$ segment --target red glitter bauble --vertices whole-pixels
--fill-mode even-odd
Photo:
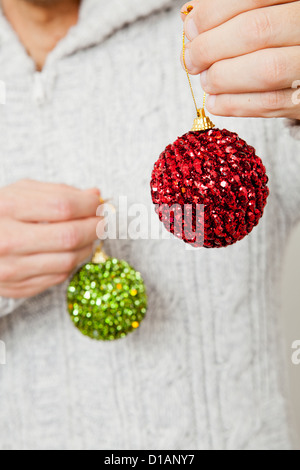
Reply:
[[[156,211],[166,228],[177,237],[196,247],[203,246],[207,248],[218,247],[225,247],[243,239],[258,223],[263,214],[269,192],[267,185],[268,181],[265,168],[261,160],[255,153],[255,149],[250,146],[235,133],[214,128],[207,131],[190,132],[179,138],[162,153],[154,166],[151,183],[152,202],[156,205]],[[179,231],[176,224],[177,212],[172,209],[176,206],[181,208]],[[204,205],[204,218],[200,216],[197,210],[199,204]],[[191,223],[188,229],[185,219],[188,215]]]

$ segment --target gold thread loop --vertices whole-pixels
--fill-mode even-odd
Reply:
[[[186,53],[185,30],[183,30],[183,63],[188,80],[190,89],[197,114],[197,118],[195,119],[192,131],[206,130],[210,129],[214,127],[214,125],[209,118],[205,114],[206,94],[204,91],[203,102],[203,108],[201,109],[198,108],[197,103],[192,85],[189,72],[187,67],[185,57],[186,59]],[[193,10],[193,6],[188,6],[186,11],[181,13],[187,15]]]
[[[185,31],[183,31],[183,62],[184,66],[187,76],[189,84],[190,89],[194,103],[197,115],[198,115],[198,108],[192,85],[188,69],[186,64],[185,55],[186,51],[185,36]]]
[[[198,116],[199,118],[198,112],[198,108],[195,96],[191,82],[190,75],[187,67],[186,64],[185,56],[186,52],[185,33],[185,31],[183,31],[183,62],[184,66],[187,76],[191,92],[195,107]],[[203,108],[205,108],[206,100],[206,94],[204,91],[203,104]],[[187,15],[192,11],[193,7],[189,7],[188,6],[188,10],[186,12],[182,12]],[[190,11],[189,8],[190,8],[192,9]]]

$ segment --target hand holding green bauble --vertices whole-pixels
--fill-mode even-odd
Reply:
[[[147,306],[147,296],[145,286],[141,274],[132,268],[127,262],[106,256],[99,245],[91,263],[86,264],[75,274],[70,283],[67,291],[68,309],[72,320],[81,333],[93,339],[106,341],[122,338],[139,327],[146,314]]]

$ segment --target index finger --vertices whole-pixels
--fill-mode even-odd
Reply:
[[[37,187],[34,186],[26,188],[17,186],[10,191],[8,195],[0,199],[0,215],[9,217],[22,222],[59,222],[95,216],[97,209],[100,204],[99,193],[92,190],[80,190],[76,191],[72,188],[63,187],[54,184]]]
[[[226,22],[239,14],[247,11],[270,6],[287,3],[293,3],[298,0],[237,0],[193,0],[193,1],[185,3],[181,10],[181,14],[182,18],[185,22],[185,29],[188,40],[193,40],[196,36],[196,35],[209,30]],[[183,12],[187,11],[188,6],[193,6],[193,10],[186,16]]]

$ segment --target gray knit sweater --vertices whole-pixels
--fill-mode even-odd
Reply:
[[[126,260],[142,273],[148,288],[149,308],[147,317],[138,331],[117,342],[103,343],[87,339],[74,328],[66,312],[65,284],[28,300],[0,299],[0,339],[6,343],[7,364],[0,367],[0,449],[290,449],[289,425],[285,394],[285,368],[278,324],[280,279],[283,253],[289,233],[300,218],[300,145],[289,133],[282,120],[228,119],[214,118],[217,125],[237,132],[257,149],[267,168],[271,193],[264,217],[252,234],[232,247],[212,250],[188,250],[180,240],[116,240],[105,243],[107,253]],[[175,0],[83,0],[79,22],[49,56],[43,72],[36,74],[33,64],[4,18],[0,17],[0,79],[6,83],[6,106],[0,106],[0,185],[4,186],[25,177],[50,182],[63,182],[80,187],[98,186],[105,197],[127,196],[130,203],[141,202],[151,207],[149,183],[153,163],[165,146],[190,129],[194,112],[185,76],[179,63],[182,24],[178,12],[180,3]]]

